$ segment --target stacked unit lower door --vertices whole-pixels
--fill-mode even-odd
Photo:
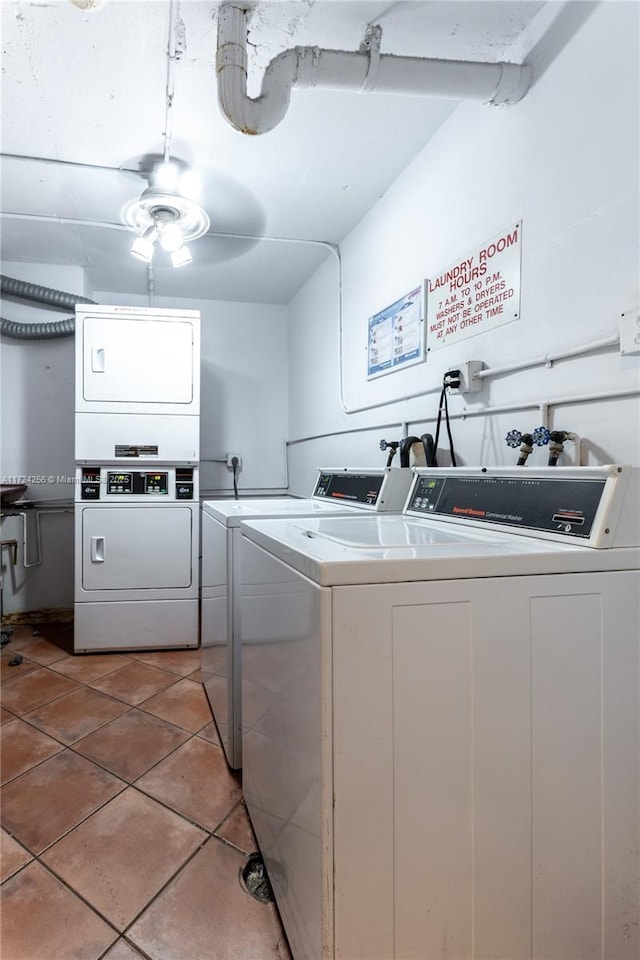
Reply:
[[[154,649],[165,647],[196,647],[198,643],[198,501],[154,504],[76,502],[75,525],[75,652],[102,650]]]

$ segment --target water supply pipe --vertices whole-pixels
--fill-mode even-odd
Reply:
[[[356,92],[478,101],[494,105],[515,103],[524,97],[531,83],[532,70],[526,65],[404,57],[380,53],[381,26],[370,27],[358,52],[321,49],[317,47],[296,47],[285,51],[270,61],[264,74],[260,95],[254,99],[247,95],[247,37],[248,11],[234,2],[225,2],[219,7],[216,61],[218,100],[222,114],[233,127],[246,134],[257,135],[270,131],[281,122],[287,112],[293,87],[335,89]]]

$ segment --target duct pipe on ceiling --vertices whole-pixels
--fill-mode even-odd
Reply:
[[[524,97],[531,83],[531,68],[525,65],[414,58],[380,54],[381,28],[375,27],[367,34],[361,52],[325,50],[314,47],[298,47],[285,51],[270,62],[265,71],[260,96],[254,99],[247,96],[247,11],[234,3],[222,3],[218,16],[218,40],[216,63],[219,107],[231,126],[246,134],[261,134],[273,129],[284,117],[288,109],[292,87],[343,89],[363,93],[370,92],[461,100],[476,100],[493,105],[515,103]]]

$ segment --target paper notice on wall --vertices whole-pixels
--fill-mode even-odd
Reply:
[[[423,289],[419,286],[402,298],[368,319],[368,379],[376,377],[424,360]]]
[[[432,351],[518,319],[520,315],[521,251],[522,222],[519,222],[441,272],[426,281],[426,320],[427,350]]]

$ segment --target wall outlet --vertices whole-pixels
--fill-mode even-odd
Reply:
[[[232,453],[228,453],[226,461],[228,468],[233,469],[233,457],[237,458],[237,469],[240,469],[242,464],[242,459],[240,455]]]
[[[445,380],[449,380],[454,384],[459,381],[458,385],[449,385],[449,391],[452,394],[464,394],[478,392],[483,388],[483,380],[476,378],[476,374],[480,372],[484,366],[483,361],[466,361],[461,363],[457,367],[450,370],[445,374]]]
[[[626,312],[621,315],[620,328],[620,352],[622,356],[640,356],[640,309],[637,308]]]

